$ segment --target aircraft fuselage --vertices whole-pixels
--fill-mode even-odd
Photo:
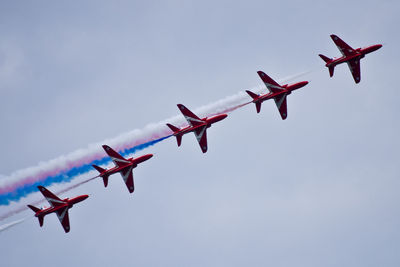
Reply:
[[[255,103],[256,102],[262,102],[266,100],[272,99],[281,95],[285,95],[283,94],[289,95],[293,91],[303,87],[308,84],[308,81],[304,81],[300,82],[288,85],[288,84],[282,86],[280,87],[284,89],[279,91],[278,92],[265,94],[266,95],[262,95],[258,98],[252,101]]]
[[[89,197],[87,196],[89,195],[81,195],[74,198],[68,199],[70,198],[67,198],[62,201],[66,202],[61,205],[56,206],[52,207],[43,208],[39,211],[35,213],[35,217],[44,216],[57,211],[65,208],[68,207],[68,209],[72,207],[73,205],[82,201]]]
[[[202,118],[203,123],[200,124],[195,126],[190,126],[190,125],[183,128],[173,134],[174,136],[179,135],[183,135],[187,133],[192,132],[205,126],[208,128],[211,127],[212,124],[222,120],[226,118],[229,115],[225,114],[221,114],[210,117]]]
[[[337,58],[333,58],[331,62],[326,63],[325,67],[330,67],[335,66],[340,64],[345,63],[354,59],[359,59],[364,58],[366,54],[373,52],[381,48],[383,46],[380,44],[376,44],[378,45],[373,45],[363,48],[358,48],[353,51],[357,52],[353,55],[349,56],[344,56]]]
[[[129,162],[122,166],[116,166],[107,170],[99,176],[104,176],[104,175],[108,176],[113,174],[118,173],[132,167],[134,168],[137,167],[138,164],[143,162],[153,157],[153,154],[148,154],[135,158],[130,158],[126,160],[129,161]]]

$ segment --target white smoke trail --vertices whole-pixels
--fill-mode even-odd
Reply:
[[[0,195],[9,193],[28,184],[34,184],[44,177],[60,174],[77,166],[88,164],[94,160],[104,157],[104,152],[101,148],[101,144],[107,144],[119,151],[129,148],[170,135],[171,131],[165,124],[166,122],[180,126],[187,124],[182,115],[178,115],[156,123],[150,124],[141,129],[137,129],[120,135],[114,138],[105,140],[97,143],[91,144],[86,148],[77,150],[71,153],[45,162],[41,162],[36,166],[19,170],[14,172],[7,177],[0,179]],[[251,99],[243,90],[234,95],[222,99],[212,103],[193,110],[193,111],[201,116],[209,116],[221,113],[228,113],[233,111],[238,108],[251,103]],[[260,93],[266,90],[264,85],[249,89],[256,93]],[[306,74],[309,72],[304,72],[290,77],[298,77]]]
[[[292,75],[288,76],[284,78],[277,80],[277,82],[281,84],[282,83],[287,83],[292,81],[296,79],[309,74],[313,72],[315,70],[309,70],[307,71],[302,72]],[[318,69],[320,69],[319,67]]]
[[[1,226],[0,227],[0,232],[2,232],[8,229],[25,221],[29,218],[31,217],[25,217],[27,218],[20,219],[10,223],[5,224]]]
[[[36,166],[23,169],[13,172],[10,176],[0,179],[0,193],[8,188],[11,184],[27,178],[31,177],[30,182],[37,176],[53,175],[74,166],[74,164],[83,162],[88,163],[92,161],[92,159],[104,156],[104,152],[100,146],[106,143],[118,151],[128,147],[132,147],[139,144],[167,136],[171,133],[170,129],[164,124],[168,122],[173,124],[182,125],[186,123],[182,115],[178,115],[156,123],[149,124],[143,128],[124,133],[114,138],[101,141],[97,143],[91,144],[86,148],[77,150],[71,153],[45,162],[41,162]],[[206,116],[230,111],[237,106],[247,103],[249,99],[248,95],[243,92],[240,92],[234,95],[215,102],[211,104],[194,109],[194,112]],[[255,90],[260,91],[258,86]]]
[[[0,221],[4,220],[12,216],[29,209],[26,205],[19,205],[21,206],[14,207],[10,210],[9,211],[2,214],[0,214]],[[59,196],[64,193],[76,188],[93,180],[99,177],[100,176],[96,176],[84,180],[80,182],[67,187],[61,190],[56,191],[55,193],[58,197]],[[46,199],[42,197],[41,199],[30,203],[30,205],[36,206],[46,201]]]

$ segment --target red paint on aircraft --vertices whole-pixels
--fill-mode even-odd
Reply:
[[[132,170],[137,167],[137,165],[153,157],[153,154],[147,154],[136,158],[132,158],[126,159],[110,147],[106,145],[101,146],[114,163],[115,167],[108,169],[104,169],[95,165],[91,165],[100,173],[98,177],[102,177],[103,179],[104,186],[107,187],[108,181],[109,176],[116,173],[120,173],[130,193],[134,193],[134,185],[133,174]]]
[[[347,63],[350,70],[354,79],[355,83],[359,83],[361,80],[360,64],[360,60],[365,57],[366,54],[373,52],[381,48],[382,44],[371,45],[367,47],[354,49],[337,36],[332,34],[330,36],[333,41],[336,45],[342,54],[342,57],[336,58],[330,58],[320,54],[319,55],[325,62],[329,70],[330,77],[332,77],[334,73],[335,66],[343,63]]]
[[[210,117],[200,118],[183,105],[179,103],[177,106],[187,121],[190,126],[179,128],[168,123],[166,125],[173,131],[173,135],[176,137],[178,146],[181,146],[182,136],[185,134],[193,131],[203,153],[206,153],[208,148],[207,139],[207,128],[211,127],[212,124],[224,119],[229,115],[225,114],[221,114]]]
[[[268,89],[270,93],[259,95],[248,90],[245,91],[253,98],[253,103],[255,104],[257,113],[261,112],[261,106],[262,102],[273,98],[275,102],[282,118],[284,121],[287,117],[287,97],[291,92],[307,85],[309,81],[304,81],[292,84],[279,85],[279,84],[262,71],[258,71],[257,73],[264,83]]]
[[[65,232],[68,233],[70,230],[70,224],[69,219],[68,210],[73,207],[73,205],[82,201],[89,197],[86,195],[81,195],[74,198],[68,199],[70,198],[61,199],[55,195],[43,186],[38,186],[39,190],[47,200],[51,206],[46,208],[38,208],[31,205],[26,205],[35,212],[35,217],[38,217],[40,227],[43,227],[44,217],[45,216],[51,213],[56,213],[57,216]]]

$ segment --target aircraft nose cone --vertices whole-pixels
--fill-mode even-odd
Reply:
[[[226,114],[221,114],[220,116],[221,120],[226,118],[228,115]]]
[[[81,196],[80,197],[80,201],[82,201],[88,198],[90,196],[88,195],[83,195]]]
[[[219,114],[221,115],[217,115],[215,118],[215,122],[216,122],[220,121],[224,119],[229,115],[225,114]]]

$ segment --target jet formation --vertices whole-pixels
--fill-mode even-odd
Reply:
[[[176,137],[178,148],[181,144],[183,135],[193,132],[198,142],[202,152],[206,153],[208,149],[207,136],[207,130],[213,124],[226,118],[228,114],[219,114],[214,116],[201,118],[196,115],[182,104],[177,104],[178,108],[186,120],[189,125],[180,127],[167,123],[168,128],[172,131],[171,135]],[[258,114],[261,110],[261,105],[265,100],[273,99],[283,121],[287,118],[287,96],[294,91],[307,85],[309,81],[303,81],[292,84],[288,84],[280,85],[270,77],[262,71],[257,72],[268,90],[266,94],[257,94],[249,90],[245,90],[252,100],[250,103],[254,103]],[[102,145],[103,149],[113,162],[115,166],[109,169],[105,169],[96,165],[92,165],[99,173],[97,177],[101,177],[106,188],[110,176],[116,173],[120,173],[125,183],[129,193],[134,193],[134,188],[133,171],[139,164],[152,158],[154,154],[148,154],[135,158],[126,158],[107,145]],[[382,44],[373,45],[363,48],[354,49],[337,36],[332,34],[331,38],[341,52],[342,57],[336,58],[329,58],[321,54],[318,55],[324,60],[329,71],[330,77],[333,76],[335,66],[343,63],[347,63],[356,84],[361,81],[360,66],[360,61],[365,55],[381,48]],[[61,199],[44,187],[38,186],[39,190],[47,200],[51,206],[47,208],[38,208],[28,204],[28,207],[34,211],[41,227],[43,226],[44,218],[47,214],[55,213],[60,221],[63,228],[66,233],[70,231],[70,227],[68,211],[73,205],[86,199],[89,195],[83,195],[70,199],[69,198]]]

